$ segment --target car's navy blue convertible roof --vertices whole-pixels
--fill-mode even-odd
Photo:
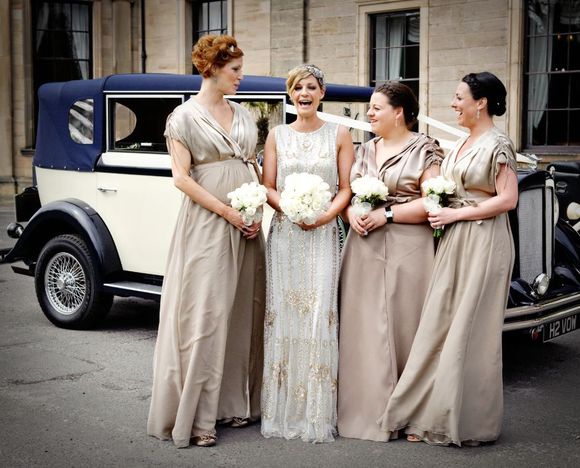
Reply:
[[[110,93],[196,93],[199,89],[202,77],[194,75],[162,74],[120,74],[97,79],[44,84],[39,90],[39,116],[34,165],[39,167],[83,171],[93,171],[98,158],[103,151],[105,140],[105,94]],[[80,144],[71,139],[69,129],[69,111],[75,102],[92,98],[94,107],[93,144]],[[241,83],[238,94],[286,94],[285,79],[276,77],[246,76]],[[356,86],[328,84],[324,101],[368,102],[373,88]]]

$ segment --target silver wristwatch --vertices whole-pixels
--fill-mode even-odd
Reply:
[[[385,208],[385,210],[384,214],[386,219],[386,223],[389,224],[394,222],[393,212],[391,208],[389,207],[387,208]]]

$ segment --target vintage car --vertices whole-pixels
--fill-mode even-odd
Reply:
[[[7,227],[9,235],[18,239],[14,247],[0,252],[0,263],[12,263],[15,272],[34,276],[38,300],[44,313],[55,325],[68,328],[86,328],[94,326],[109,310],[115,295],[159,299],[168,248],[181,197],[171,180],[170,161],[163,135],[166,117],[174,108],[199,90],[201,79],[197,76],[154,74],[114,75],[100,79],[47,84],[40,88],[38,133],[34,161],[35,186],[16,196],[16,222]],[[580,327],[577,320],[580,309],[580,235],[571,218],[562,216],[563,210],[579,201],[577,192],[565,188],[577,184],[580,169],[565,165],[567,173],[557,166],[550,171],[525,168],[519,172],[520,199],[517,208],[510,213],[517,254],[505,322],[504,331],[527,330],[533,337],[548,340]],[[255,115],[261,142],[271,126],[292,120],[293,107],[286,100],[284,79],[268,77],[245,77],[235,98]],[[327,89],[321,118],[345,123],[359,133],[369,129],[368,123],[350,117],[355,114],[363,116],[372,88],[330,84]],[[565,207],[558,208],[558,196],[564,196]],[[431,126],[437,122],[423,115]]]

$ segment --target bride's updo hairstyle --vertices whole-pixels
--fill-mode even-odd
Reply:
[[[322,91],[326,90],[325,89],[325,84],[324,75],[322,71],[316,66],[311,64],[303,64],[296,67],[289,71],[287,80],[286,81],[286,87],[288,95],[291,95],[295,88],[298,83],[309,76],[313,76],[317,81]]]
[[[461,79],[469,86],[472,97],[476,100],[483,98],[487,98],[487,108],[489,116],[502,116],[506,111],[506,98],[507,92],[503,83],[493,74],[489,72],[482,72],[478,73],[470,73]]]
[[[402,107],[404,116],[405,125],[410,128],[414,125],[417,119],[419,108],[417,99],[411,88],[404,84],[396,81],[388,81],[376,87],[374,91],[376,93],[382,93],[387,97],[390,105],[395,108]]]
[[[209,34],[201,37],[194,46],[192,52],[192,62],[199,72],[204,78],[208,78],[212,76],[214,70],[222,67],[232,60],[244,56],[243,51],[237,46],[237,42],[234,37],[227,35],[210,35]]]

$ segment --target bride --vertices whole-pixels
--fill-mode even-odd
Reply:
[[[338,320],[337,293],[340,266],[339,235],[336,217],[350,201],[349,173],[354,159],[352,139],[347,129],[336,124],[324,122],[315,113],[325,91],[323,71],[312,65],[301,65],[290,71],[286,84],[288,93],[297,110],[297,120],[289,125],[281,125],[273,129],[268,136],[265,147],[263,170],[263,183],[268,189],[268,202],[276,211],[270,229],[267,248],[267,297],[265,327],[265,351],[262,397],[262,434],[266,437],[300,438],[305,441],[320,442],[332,441],[336,432],[337,369],[338,365],[337,327]],[[318,175],[329,185],[333,198],[331,205],[312,225],[292,223],[280,209],[280,197],[287,174],[305,172]]]

